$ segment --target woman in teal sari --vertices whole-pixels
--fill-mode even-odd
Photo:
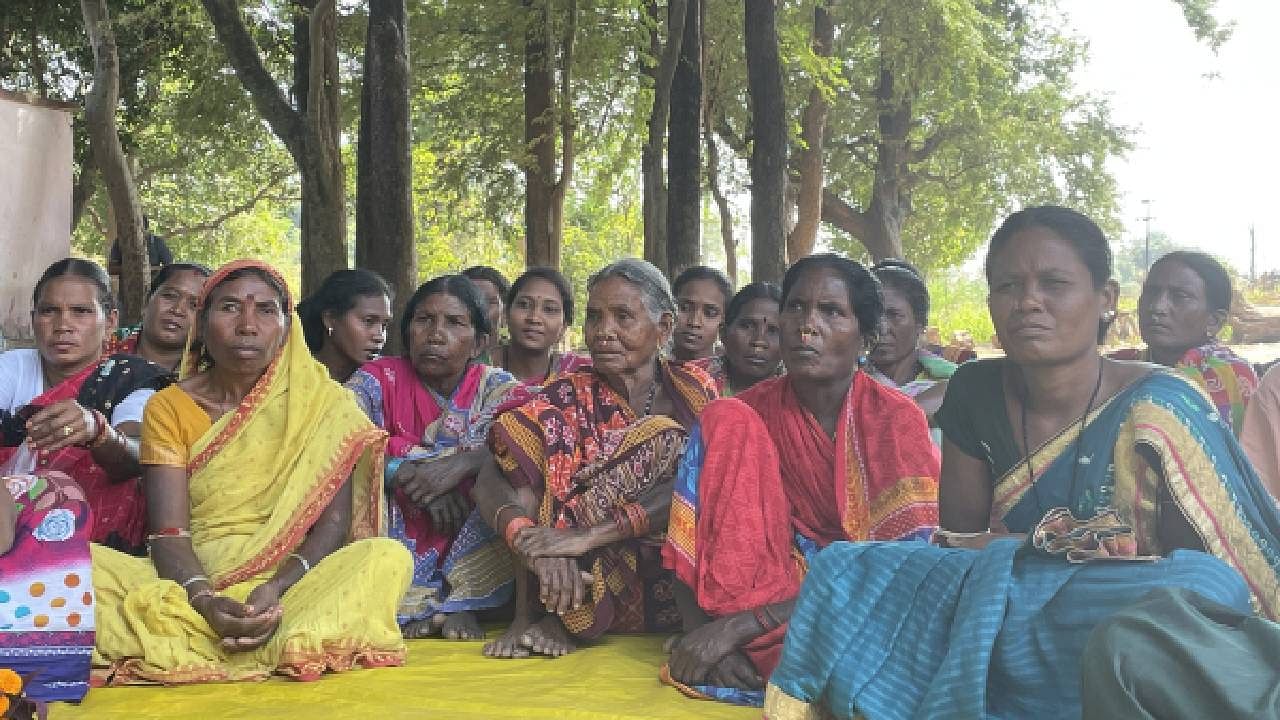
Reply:
[[[772,677],[765,704],[767,718],[865,715],[867,719],[919,717],[1080,717],[1080,658],[1090,629],[1156,587],[1185,588],[1227,606],[1275,617],[1280,613],[1280,518],[1228,429],[1217,421],[1208,400],[1181,376],[1155,366],[1102,359],[1097,351],[1097,333],[1113,318],[1116,290],[1107,242],[1094,223],[1073,211],[1051,207],[1026,209],[1010,217],[992,239],[987,259],[990,311],[1008,358],[967,363],[956,371],[936,418],[945,435],[939,509],[945,549],[920,543],[836,544],[815,558],[795,609],[780,665]]]

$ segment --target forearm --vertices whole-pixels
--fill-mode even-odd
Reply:
[[[139,441],[137,437],[131,436],[113,427],[105,431],[99,445],[89,447],[95,463],[102,467],[110,478],[117,481],[138,477],[142,473],[142,468],[138,461],[139,455]]]
[[[183,586],[189,597],[202,590],[213,590],[213,584],[195,553],[190,538],[179,535],[158,535],[151,538],[149,542],[151,559],[159,577],[173,581]]]
[[[338,492],[299,546],[279,564],[271,580],[282,593],[296,583],[313,567],[345,544],[349,533],[351,513],[351,490],[349,479]]]
[[[646,536],[652,532],[665,530],[668,522],[672,498],[673,482],[665,482],[650,489],[634,503],[642,509],[645,517],[641,527],[637,527],[636,518],[625,510],[621,505],[615,509],[615,522],[604,523],[585,529],[589,549],[600,548],[627,539]]]
[[[518,516],[532,517],[534,508],[530,499],[537,500],[531,491],[522,500],[521,493],[508,482],[495,461],[490,457],[484,457],[476,477],[476,481],[472,491],[472,499],[483,520],[491,525],[494,532],[500,535],[504,532],[507,522]]]

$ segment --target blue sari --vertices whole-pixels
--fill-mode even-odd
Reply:
[[[992,528],[1029,533],[1049,509],[1066,506],[1078,517],[1090,517],[1109,505],[1134,526],[1139,554],[1167,555],[1157,561],[1075,564],[1039,553],[1016,539],[996,540],[983,550],[945,549],[919,543],[836,543],[815,557],[791,621],[781,662],[766,692],[765,715],[773,720],[820,717],[823,711],[837,718],[1024,717],[1080,717],[1080,659],[1091,628],[1157,587],[1185,588],[1227,606],[1275,617],[1280,559],[1280,514],[1207,399],[1183,378],[1159,370],[1124,389],[1087,418],[1081,435],[1076,422],[1031,454],[1032,475],[1023,460],[995,483]],[[1162,487],[1204,543],[1207,552],[1162,548],[1157,532]],[[1162,472],[1153,471],[1145,458],[1155,457]],[[1080,443],[1078,478],[1071,481]]]

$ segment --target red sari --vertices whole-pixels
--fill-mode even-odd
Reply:
[[[666,545],[663,549],[664,564],[694,591],[701,609],[716,618],[796,598],[807,565],[806,556],[836,541],[928,539],[937,525],[937,489],[941,463],[922,411],[910,399],[858,372],[848,390],[834,440],[800,403],[787,376],[765,381],[735,397],[716,401],[706,408],[677,480]],[[743,649],[766,679],[778,662],[786,624],[753,640]]]

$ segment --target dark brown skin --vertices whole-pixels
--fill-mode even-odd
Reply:
[[[557,657],[576,649],[557,616],[578,607],[587,599],[589,576],[579,565],[578,559],[593,550],[627,538],[614,525],[608,524],[589,528],[560,528],[532,527],[521,530],[515,541],[518,558],[537,577],[540,603],[548,616],[530,623],[527,581],[522,572],[517,577],[516,617],[510,630],[484,650],[491,657],[520,657],[532,652]],[[673,328],[673,317],[665,313],[655,322],[644,305],[642,291],[625,279],[612,277],[595,284],[589,294],[584,331],[596,371],[608,385],[620,394],[637,415],[643,411],[651,390],[655,392],[651,415],[672,415],[673,405],[655,374],[657,354]],[[515,517],[535,517],[539,498],[528,488],[515,489],[506,480],[492,460],[479,474],[473,494],[482,515],[500,535]],[[649,514],[652,528],[665,527],[671,500],[672,480],[655,486],[640,502]],[[519,507],[504,507],[513,502]]]
[[[225,282],[213,290],[208,300],[209,313],[200,332],[213,363],[210,368],[182,381],[179,386],[215,421],[243,400],[281,349],[287,336],[287,317],[278,294],[262,279],[247,277]],[[261,647],[275,634],[284,613],[279,598],[304,575],[304,567],[295,559],[283,561],[273,576],[251,591],[244,604],[220,595],[196,597],[191,604],[221,638],[221,646],[225,652],[245,652]],[[153,529],[190,527],[190,500],[186,470],[178,467],[147,466],[144,473],[149,525]],[[313,566],[343,545],[350,525],[351,491],[349,478],[324,510],[296,551]],[[181,583],[197,575],[206,575],[188,537],[159,538],[151,543],[151,556],[159,576]],[[213,587],[209,583],[199,580],[186,587],[189,598]]]
[[[204,275],[195,271],[187,270],[173,273],[161,287],[156,288],[148,301],[143,313],[141,334],[138,344],[138,354],[148,360],[177,372],[186,345],[190,327],[195,320],[197,301],[205,279]]]
[[[1030,228],[1015,236],[992,264],[988,304],[994,325],[1009,358],[1004,375],[1005,408],[1013,428],[1020,428],[1024,401],[1027,421],[1027,445],[1036,449],[1073,423],[1085,412],[1090,394],[1080,388],[1093,388],[1102,364],[1102,382],[1094,408],[1151,371],[1151,365],[1107,360],[1099,356],[1096,338],[1099,317],[1115,307],[1119,289],[1112,280],[1098,288],[1072,245],[1046,228]],[[968,456],[948,440],[944,442],[939,504],[941,526],[951,531],[984,533],[957,545],[977,548],[1006,533],[991,532],[989,527],[994,480],[984,460]],[[1163,547],[1203,547],[1181,513],[1162,513],[1160,534]],[[1015,437],[1025,455],[1021,437]],[[1158,463],[1150,469],[1159,473]]]
[[[15,541],[17,512],[16,504],[9,492],[0,492],[0,556],[4,555],[12,548]]]
[[[727,376],[730,389],[736,393],[744,391],[762,380],[767,379],[775,374],[781,361],[781,347],[778,304],[769,298],[758,298],[745,303],[731,323],[722,326],[720,333],[724,349]]]
[[[717,337],[723,323],[724,313],[728,300],[715,282],[705,279],[689,280],[681,286],[676,299],[678,308],[672,353],[677,360],[688,361],[708,357],[712,354]]]
[[[1150,351],[1151,361],[1171,368],[1190,350],[1204,344],[1217,335],[1227,319],[1227,311],[1209,309],[1205,284],[1198,273],[1185,264],[1175,259],[1155,262],[1144,282],[1138,305],[1138,315],[1140,332]]]
[[[506,318],[511,342],[499,349],[493,358],[494,362],[522,381],[539,384],[549,376],[555,359],[554,349],[562,340],[567,329],[562,298],[555,285],[536,276],[524,283],[511,305],[506,308]]]
[[[327,330],[323,346],[314,355],[329,371],[330,377],[340,383],[346,382],[361,365],[377,358],[385,345],[387,328],[392,318],[389,297],[379,294],[370,296],[358,296],[349,310],[339,315],[327,311],[321,316]]]
[[[850,301],[851,290],[838,272],[825,268],[815,268],[800,276],[783,304],[779,319],[783,359],[792,385],[802,405],[812,413],[827,434],[834,439],[842,405],[858,369],[857,359],[866,344]],[[677,582],[682,599],[681,606],[686,632],[672,647],[669,666],[673,678],[687,684],[712,684],[758,690],[764,683],[740,648],[765,631],[751,610],[711,620],[697,608],[692,590]],[[793,600],[767,606],[768,613],[779,622],[787,622],[794,607]]]
[[[492,352],[498,348],[500,340],[500,331],[504,314],[504,304],[500,290],[492,281],[471,279],[480,291],[485,300],[487,318],[492,331],[487,337],[481,352],[487,351]]]
[[[882,289],[885,310],[878,331],[877,343],[870,354],[870,359],[880,371],[900,386],[914,379],[920,371],[916,353],[923,328],[903,294],[891,285],[883,284]]]
[[[100,358],[105,338],[116,327],[117,315],[114,310],[107,312],[99,301],[97,287],[90,280],[74,276],[64,276],[49,281],[44,287],[32,313],[32,323],[47,389],[97,363]],[[93,416],[73,399],[65,399],[49,405],[31,416],[27,423],[27,440],[34,449],[50,452],[73,446],[86,446],[94,440],[97,428]],[[139,474],[137,438],[140,432],[140,423],[131,422],[118,425],[119,434],[113,435],[102,445],[91,450],[94,460],[114,480],[133,478]]]

